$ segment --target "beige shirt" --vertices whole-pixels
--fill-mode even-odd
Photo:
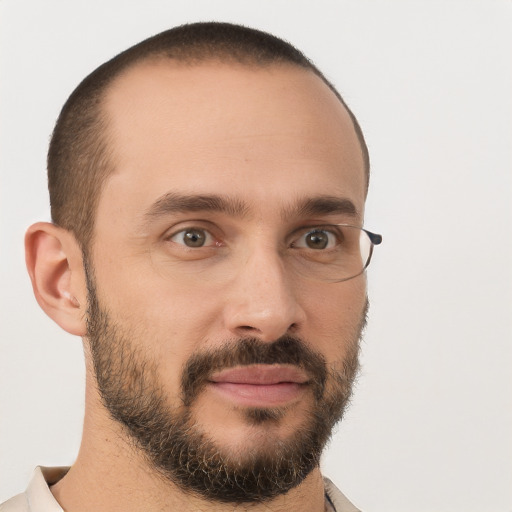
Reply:
[[[32,478],[25,492],[14,497],[0,505],[0,512],[63,512],[63,510],[53,496],[49,488],[49,486],[55,483],[63,477],[67,472],[69,468],[65,467],[46,468],[38,466],[34,471]],[[352,505],[347,499],[334,485],[329,479],[324,477],[326,497],[326,512],[361,512],[357,508]]]

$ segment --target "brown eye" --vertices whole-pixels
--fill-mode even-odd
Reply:
[[[316,228],[301,235],[298,239],[293,242],[292,246],[296,248],[300,248],[318,250],[330,249],[334,247],[339,243],[337,234],[327,229],[322,229]]]
[[[329,238],[327,232],[317,231],[309,233],[305,236],[305,242],[308,247],[312,249],[325,249],[329,242]]]
[[[191,228],[180,231],[171,237],[170,240],[176,243],[184,245],[191,248],[199,248],[210,245],[213,245],[213,237],[206,230],[195,228]]]

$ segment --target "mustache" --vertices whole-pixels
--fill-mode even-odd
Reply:
[[[184,406],[189,406],[207,384],[214,372],[237,366],[245,366],[257,364],[283,364],[294,365],[305,371],[310,378],[309,384],[316,399],[320,400],[323,396],[327,377],[327,363],[322,355],[310,349],[302,339],[290,335],[286,335],[270,343],[262,341],[256,338],[244,338],[226,343],[223,347],[192,356],[185,365],[182,372],[182,398]]]

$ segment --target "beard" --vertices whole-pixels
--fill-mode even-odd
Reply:
[[[349,401],[358,368],[359,341],[366,322],[367,305],[362,314],[359,327],[351,340],[339,340],[347,349],[344,361],[337,366],[328,367],[323,356],[312,350],[298,337],[284,336],[271,343],[265,343],[253,337],[227,341],[221,348],[193,355],[182,367],[179,403],[173,406],[159,379],[159,364],[145,353],[143,339],[114,322],[107,310],[100,305],[90,269],[86,266],[88,290],[87,332],[98,389],[103,403],[113,419],[119,422],[138,451],[157,474],[187,492],[208,500],[231,503],[263,502],[285,493],[300,484],[319,463],[320,456],[336,423],[340,420]],[[226,368],[256,364],[286,364],[298,366],[309,375],[310,402],[300,426],[284,440],[265,432],[265,427],[279,424],[287,413],[287,407],[264,408],[242,408],[241,412],[247,425],[258,426],[263,432],[261,441],[238,451],[223,449],[194,418],[194,406],[213,373]]]

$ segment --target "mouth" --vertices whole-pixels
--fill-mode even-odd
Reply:
[[[285,365],[264,365],[263,364],[247,366],[230,368],[213,374],[208,383],[208,387],[226,399],[240,406],[264,408],[283,406],[298,399],[308,387],[309,377],[304,371],[297,367]]]

